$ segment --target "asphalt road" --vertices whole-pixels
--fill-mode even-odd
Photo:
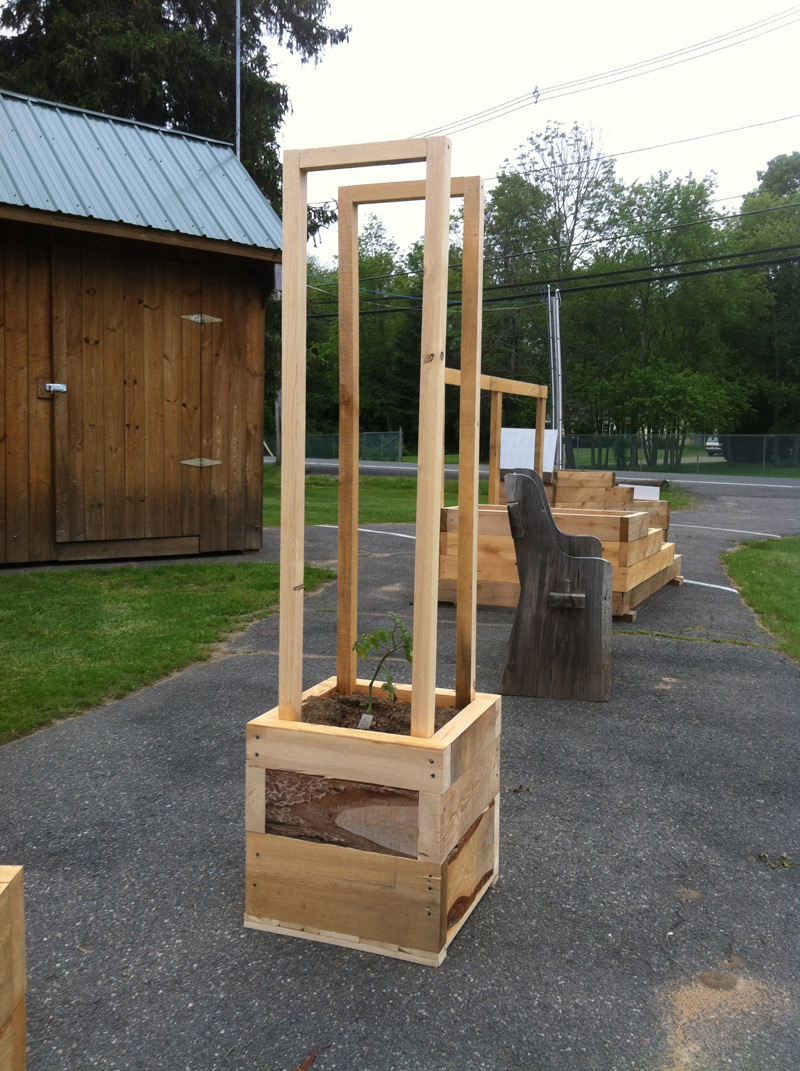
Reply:
[[[439,970],[243,928],[245,723],[276,700],[278,616],[271,615],[231,640],[217,656],[115,703],[0,748],[0,860],[26,866],[29,1071],[293,1071],[301,1066],[316,1071],[622,1071],[789,1071],[800,1066],[800,946],[800,667],[781,654],[730,585],[717,556],[757,530],[773,536],[800,534],[800,485],[701,483],[693,507],[672,517],[687,583],[662,589],[644,604],[634,626],[614,626],[611,701],[597,704],[506,697],[503,701],[500,881],[475,910]],[[392,609],[410,616],[413,593],[413,526],[372,526],[360,536],[360,613],[365,627]],[[334,672],[335,583],[305,600],[305,681],[310,685]],[[496,690],[507,648],[512,612],[481,609],[478,616],[478,688]],[[439,681],[447,686],[454,675],[454,611],[441,607],[438,642]],[[308,560],[335,562],[336,529],[316,527],[305,532]],[[275,559],[279,533],[267,529],[261,558]]]

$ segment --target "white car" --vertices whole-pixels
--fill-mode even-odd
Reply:
[[[723,451],[718,436],[714,435],[706,439],[705,447],[706,451],[709,456],[719,456],[723,454]]]

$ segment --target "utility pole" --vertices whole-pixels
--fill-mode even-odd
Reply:
[[[548,316],[548,328],[551,382],[551,414],[552,428],[557,433],[554,466],[563,469],[562,412],[562,383],[560,321],[560,291],[551,292],[549,284],[547,290]]]
[[[240,74],[241,52],[241,17],[240,0],[236,0],[235,33],[235,118],[235,148],[237,159],[241,159],[241,97]]]

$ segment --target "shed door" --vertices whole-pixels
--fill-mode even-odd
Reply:
[[[54,394],[56,525],[56,542],[152,539],[200,534],[198,471],[180,463],[200,455],[200,336],[195,325],[183,316],[200,312],[200,273],[194,267],[176,261],[68,246],[54,246],[52,264],[54,381],[64,385],[67,392]]]

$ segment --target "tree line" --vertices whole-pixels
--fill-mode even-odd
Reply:
[[[567,433],[611,431],[680,436],[687,430],[739,433],[779,433],[800,431],[800,152],[771,159],[737,212],[721,212],[715,204],[715,179],[659,173],[646,181],[626,184],[616,176],[615,161],[600,154],[590,131],[551,124],[531,135],[502,169],[486,201],[483,371],[530,382],[549,383],[546,288],[560,291],[564,428]],[[235,136],[235,4],[200,0],[0,0],[0,83],[4,88],[231,142]],[[407,441],[416,438],[422,262],[421,242],[402,253],[376,218],[370,218],[360,238],[362,427],[367,430],[403,428]],[[274,78],[273,43],[277,41],[311,63],[348,39],[349,27],[330,26],[328,0],[241,0],[242,161],[273,205],[280,210],[280,165],[277,134],[290,104],[287,88]],[[312,258],[309,273],[309,430],[336,430],[337,417],[336,271]],[[458,215],[452,224],[447,363],[458,364],[461,248]],[[279,309],[270,303],[266,417],[279,387],[278,347]],[[505,423],[530,424],[534,418],[529,401],[507,398]],[[456,442],[458,399],[448,390],[446,424],[451,446]],[[329,206],[315,206],[309,220],[311,233],[336,218]]]
[[[489,374],[549,385],[550,373],[546,288],[560,292],[564,427],[565,433],[636,433],[645,450],[652,436],[680,438],[687,432],[779,433],[800,431],[800,152],[771,159],[737,212],[719,211],[714,176],[675,178],[663,171],[646,181],[626,184],[615,175],[615,161],[599,154],[590,131],[549,124],[543,133],[532,135],[502,170],[486,201],[482,370]],[[376,216],[369,216],[360,236],[360,328],[362,428],[403,430],[407,440],[417,435],[414,386],[418,375],[422,256],[421,241],[402,254]],[[309,422],[314,431],[335,431],[337,388],[336,269],[312,258],[309,267]],[[460,314],[460,219],[455,215],[451,229],[447,364],[458,365]],[[505,423],[531,427],[534,417],[533,402],[506,397]],[[458,400],[447,396],[447,432],[451,447],[457,442]]]

